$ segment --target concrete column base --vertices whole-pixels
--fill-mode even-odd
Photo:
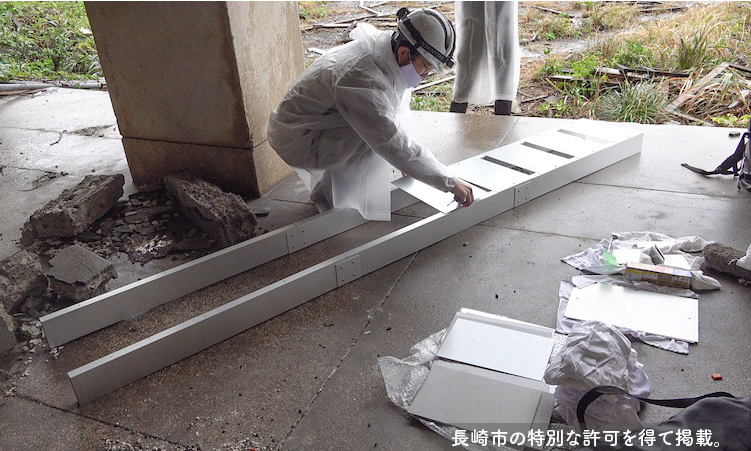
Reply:
[[[291,168],[285,164],[266,141],[254,149],[167,142],[133,138],[123,138],[123,144],[133,180],[137,184],[154,183],[171,174],[188,171],[202,179],[220,186],[223,190],[238,193],[245,196],[258,197],[283,180],[293,172]],[[258,172],[256,168],[265,168]]]

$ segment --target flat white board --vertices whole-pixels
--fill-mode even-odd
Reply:
[[[490,431],[500,430],[510,433],[521,432],[526,435],[531,428],[547,429],[552,411],[552,395],[547,392],[548,385],[541,384],[539,389],[517,384],[514,377],[492,371],[449,362],[435,361],[426,379],[408,410],[410,414],[458,427],[469,431],[482,429]]]
[[[642,249],[636,249],[623,248],[619,249],[613,249],[612,254],[616,259],[617,263],[620,265],[624,265],[630,262],[641,262]]]
[[[551,336],[546,337],[504,327],[456,316],[438,352],[437,357],[541,381],[553,347],[554,341]]]
[[[694,343],[698,342],[699,328],[699,319],[698,300],[696,299],[638,290],[607,284],[598,283],[582,288],[574,288],[563,316],[579,320],[594,320],[613,325]]]
[[[664,255],[664,263],[660,266],[667,266],[680,269],[688,270],[688,271],[692,270],[691,266],[683,255],[677,254],[671,254],[667,255]]]

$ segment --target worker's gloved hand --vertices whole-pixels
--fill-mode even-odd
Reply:
[[[451,191],[456,197],[457,201],[464,207],[468,207],[473,203],[474,199],[472,188],[466,183],[461,180],[457,180],[456,184]]]

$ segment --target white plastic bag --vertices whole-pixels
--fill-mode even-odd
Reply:
[[[555,409],[571,426],[578,427],[576,409],[579,401],[586,392],[595,387],[605,385],[618,387],[636,396],[648,397],[651,391],[651,386],[642,364],[637,361],[637,352],[631,348],[631,343],[625,336],[612,326],[594,321],[587,321],[573,327],[566,343],[547,367],[544,377],[545,382],[557,386],[554,396],[557,403]],[[586,412],[585,418],[588,429],[602,429],[611,426],[634,429],[643,426],[637,415],[640,410],[640,401],[630,397],[609,395],[600,397],[590,405]]]

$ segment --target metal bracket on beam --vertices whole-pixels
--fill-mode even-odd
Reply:
[[[314,243],[306,234],[306,229],[301,227],[296,227],[286,233],[287,242],[288,248],[288,252],[292,253],[307,247]]]
[[[342,262],[336,264],[337,287],[340,287],[349,283],[361,277],[362,276],[360,261],[360,255],[356,255],[342,261]]]
[[[516,186],[514,194],[514,207],[517,207],[530,200],[529,190],[530,186],[530,182],[526,182]]]

